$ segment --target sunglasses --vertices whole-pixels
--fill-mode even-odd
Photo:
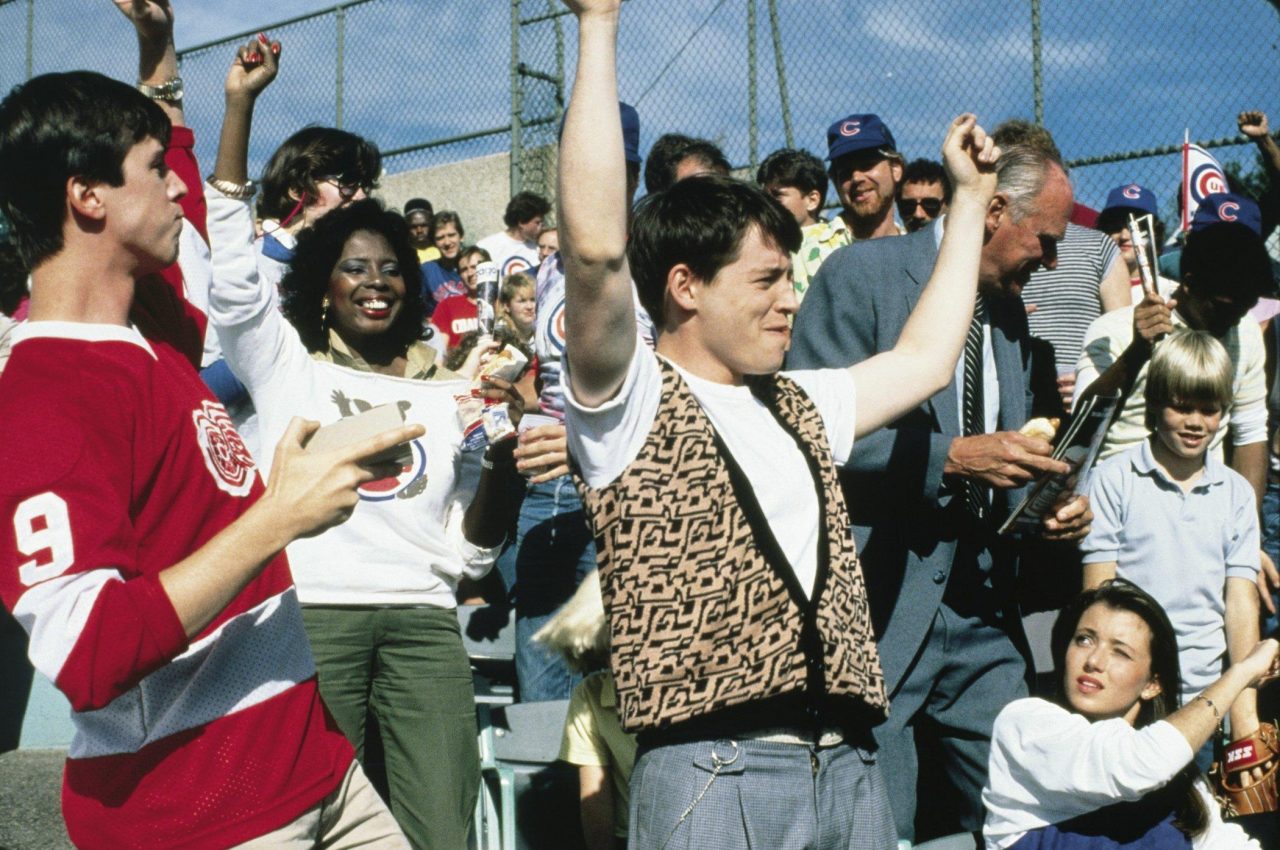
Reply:
[[[925,214],[932,218],[936,218],[941,212],[943,201],[937,198],[926,198],[922,199],[902,199],[897,202],[897,207],[902,217],[912,217],[918,206],[924,209]]]
[[[343,200],[351,200],[357,192],[363,189],[367,193],[373,186],[362,181],[350,181],[340,175],[315,176],[316,183],[327,183],[334,186]]]

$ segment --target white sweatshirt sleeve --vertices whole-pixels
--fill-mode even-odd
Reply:
[[[296,332],[279,311],[274,287],[263,284],[258,271],[251,211],[248,202],[228,198],[213,187],[206,185],[205,190],[208,201],[207,225],[213,262],[213,278],[209,295],[209,319],[216,327],[223,354],[233,372],[245,385],[260,409],[264,390],[273,381],[282,380],[292,372],[295,364],[310,359]]]
[[[465,514],[477,491],[482,468],[483,450],[463,451],[459,457],[456,483],[453,489],[445,522],[448,542],[461,559],[463,577],[479,579],[488,573],[502,549],[502,544],[491,548],[480,547],[467,540],[463,529]]]
[[[1120,718],[1093,723],[1050,702],[1032,698],[1011,702],[997,717],[993,730],[988,782],[982,793],[987,812],[984,833],[988,850],[1004,850],[1032,829],[1062,822],[1118,802],[1135,801],[1167,784],[1194,757],[1189,743],[1171,724],[1161,721],[1137,730]]]

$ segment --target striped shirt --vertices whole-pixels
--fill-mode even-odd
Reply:
[[[1119,259],[1119,251],[1112,239],[1101,232],[1068,223],[1064,239],[1058,245],[1058,261],[1055,270],[1041,269],[1033,273],[1022,294],[1025,304],[1037,307],[1027,318],[1032,335],[1049,342],[1054,348],[1056,363],[1060,371],[1070,369],[1079,359],[1085,335],[1091,323],[1103,313],[1099,286],[1113,263]]]

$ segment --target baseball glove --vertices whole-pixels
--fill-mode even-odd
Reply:
[[[1221,760],[1212,767],[1211,775],[1215,780],[1216,795],[1227,817],[1274,812],[1280,809],[1277,792],[1277,782],[1280,772],[1280,741],[1275,725],[1263,722],[1253,734],[1231,742],[1224,748]],[[1249,772],[1256,767],[1262,767],[1265,775],[1260,779],[1253,779]]]

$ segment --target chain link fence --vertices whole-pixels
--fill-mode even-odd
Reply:
[[[632,0],[624,5],[619,66],[621,95],[641,113],[643,150],[664,132],[682,132],[715,140],[735,165],[751,169],[773,149],[791,144],[825,156],[825,129],[833,120],[853,112],[876,112],[889,124],[905,157],[936,157],[944,129],[955,112],[973,109],[989,128],[1008,116],[1043,120],[1071,165],[1079,201],[1097,208],[1111,187],[1135,180],[1158,193],[1167,223],[1173,224],[1183,131],[1247,173],[1255,169],[1255,150],[1235,133],[1235,113],[1260,107],[1279,123],[1280,0],[1170,0],[1120,4],[1102,0],[1031,0],[1002,4],[934,0],[688,0],[682,3]],[[374,139],[384,151],[388,175],[510,152],[509,187],[553,194],[555,140],[572,75],[576,25],[559,0],[484,0],[424,3],[413,0],[357,0],[278,24],[266,20],[240,36],[181,50],[188,122],[196,129],[200,159],[211,163],[221,109],[221,84],[235,45],[262,28],[285,44],[280,78],[261,100],[255,124],[250,164],[256,171],[288,133],[310,123],[341,126]],[[94,0],[0,0],[0,86],[6,88],[35,72],[86,66],[128,80],[134,73],[133,39],[111,4]],[[438,208],[461,205],[460,199],[432,197]]]

